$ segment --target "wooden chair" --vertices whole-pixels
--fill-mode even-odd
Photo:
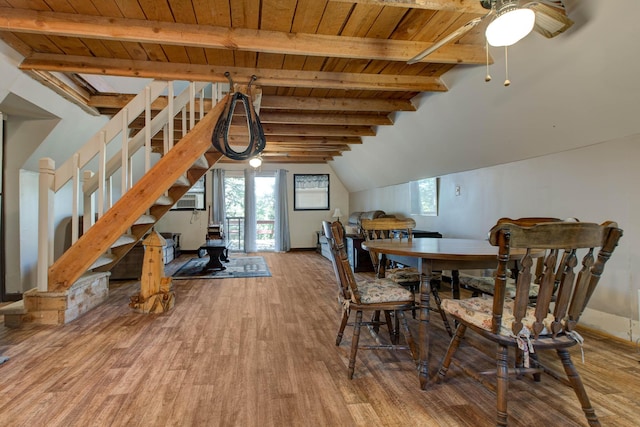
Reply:
[[[527,227],[509,223],[497,224],[490,232],[490,243],[499,248],[497,273],[495,279],[495,293],[493,298],[478,297],[460,300],[448,299],[443,302],[442,308],[458,321],[459,325],[439,368],[438,380],[444,379],[456,350],[468,328],[497,344],[496,360],[497,370],[497,426],[507,426],[508,374],[539,374],[544,371],[536,357],[526,357],[542,350],[556,350],[569,381],[579,400],[590,426],[600,426],[578,373],[571,360],[568,348],[582,341],[575,329],[579,319],[601,277],[605,265],[622,235],[622,230],[613,222],[607,222],[601,225],[590,223],[568,222],[546,222]],[[517,278],[515,297],[511,299],[506,297],[507,266],[512,248],[525,248],[526,252],[521,261],[521,270]],[[529,291],[535,254],[541,250],[545,250],[543,274],[534,307],[530,305]],[[508,347],[520,348],[525,355],[524,367],[508,369]],[[556,279],[559,283],[554,304],[550,310]],[[579,271],[575,272],[580,256],[582,261]]]
[[[489,275],[482,275],[470,274],[463,271],[456,277],[461,287],[471,291],[474,297],[481,294],[494,295],[494,284],[495,270]],[[531,226],[539,223],[563,221],[562,219],[549,217],[527,217],[515,219],[505,217],[498,219],[497,224],[504,224],[508,223],[523,226]],[[529,289],[531,299],[534,300],[537,296],[543,268],[543,257],[539,257],[537,261],[535,273],[532,279],[532,285]],[[515,284],[518,272],[516,269],[509,278],[507,276],[506,294],[508,298],[513,298],[515,294]],[[578,221],[574,218],[570,218],[565,221]],[[458,274],[458,272],[452,272],[452,276]]]
[[[366,241],[378,239],[406,239],[410,242],[413,238],[412,232],[416,225],[415,221],[411,218],[378,218],[374,219],[362,219],[361,224],[362,233]],[[388,263],[385,254],[380,254],[372,250],[368,250],[375,270],[377,278],[387,278],[401,285],[409,288],[414,295],[419,289],[421,282],[421,277],[417,268],[413,267],[388,268]],[[441,299],[438,292],[440,278],[435,278],[431,284],[431,290],[436,306],[436,310],[441,316],[445,327],[450,336],[454,335],[445,313],[441,309]],[[415,319],[415,308],[412,315]]]
[[[342,307],[342,316],[336,340],[337,347],[340,343],[352,309],[356,311],[355,321],[350,353],[348,373],[349,379],[353,379],[358,348],[373,349],[410,350],[413,360],[417,362],[418,352],[404,314],[404,310],[411,310],[415,304],[413,295],[410,291],[388,279],[380,279],[357,281],[350,266],[344,244],[344,229],[339,222],[330,223],[323,220],[323,229],[331,249],[331,258],[339,289],[339,301]],[[363,321],[363,314],[364,310],[376,311],[384,313],[391,340],[389,344],[384,343],[382,339],[376,332],[380,322],[375,321],[369,322]],[[391,312],[400,320],[401,329],[407,345],[398,345],[395,336],[397,332],[392,325]],[[359,345],[360,334],[362,326],[367,326],[375,341],[373,345]]]

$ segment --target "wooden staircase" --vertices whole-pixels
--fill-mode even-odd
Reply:
[[[47,268],[46,291],[40,286],[24,293],[23,300],[1,308],[0,313],[5,315],[5,325],[14,327],[26,322],[57,324],[66,323],[105,300],[108,295],[108,271],[142,239],[158,221],[222,156],[211,144],[211,135],[226,102],[225,97],[199,120],[192,129],[169,150],[127,191],[54,262]],[[97,188],[97,183],[90,180],[84,185],[85,191]],[[113,171],[117,168],[104,160],[105,168]],[[162,127],[156,124],[154,134]]]
[[[66,290],[86,271],[93,268],[94,271],[107,271],[134,246],[171,207],[172,203],[164,202],[162,197],[168,190],[170,200],[178,200],[196,181],[202,177],[222,155],[211,146],[211,136],[214,127],[224,107],[224,103],[219,103],[182,139],[166,154],[119,200],[50,267],[48,276],[49,290],[54,291]],[[105,253],[111,248],[111,258],[109,263],[99,266],[94,265],[100,255]],[[186,186],[180,179],[185,173],[191,185]],[[204,168],[198,161],[204,155],[208,165]],[[121,239],[126,242],[123,246],[112,247]],[[130,240],[123,236],[134,236]]]

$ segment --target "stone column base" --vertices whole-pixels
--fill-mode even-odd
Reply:
[[[23,317],[23,322],[54,325],[68,323],[107,300],[109,293],[109,280],[110,272],[86,273],[67,290],[62,292],[40,292],[36,289],[31,289],[23,294],[24,306],[26,313]]]

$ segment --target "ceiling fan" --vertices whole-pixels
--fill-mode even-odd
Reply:
[[[487,39],[487,43],[492,46],[511,46],[527,35],[533,30],[548,38],[552,38],[565,31],[573,25],[573,21],[568,18],[562,1],[558,0],[534,1],[504,0],[480,0],[481,6],[490,11],[486,15],[471,20],[430,47],[409,60],[407,64],[414,64],[448,43],[461,37],[487,18],[493,17],[487,28],[485,35]]]

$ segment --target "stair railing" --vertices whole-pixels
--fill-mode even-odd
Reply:
[[[152,81],[141,93],[137,95],[86,143],[57,169],[52,159],[44,157],[40,161],[37,287],[39,291],[46,292],[48,288],[48,268],[54,263],[54,231],[53,210],[55,194],[70,182],[72,186],[71,243],[75,243],[79,237],[80,204],[83,208],[83,231],[94,225],[96,216],[100,217],[114,204],[112,180],[120,170],[121,188],[121,197],[132,187],[134,174],[132,156],[143,147],[145,151],[144,173],[151,167],[151,139],[160,131],[164,130],[164,154],[173,147],[175,111],[182,115],[183,128],[182,133],[183,138],[195,125],[197,100],[199,104],[200,119],[204,115],[205,91],[210,87],[211,95],[211,105],[215,105],[221,94],[217,84],[201,82],[192,82],[178,95],[174,97],[174,81]],[[143,112],[145,119],[144,127],[132,137],[129,136],[129,127]],[[166,105],[155,117],[151,118],[151,106],[166,93]],[[92,166],[97,162],[97,174],[88,169],[90,162]],[[113,154],[108,160],[108,152]]]

